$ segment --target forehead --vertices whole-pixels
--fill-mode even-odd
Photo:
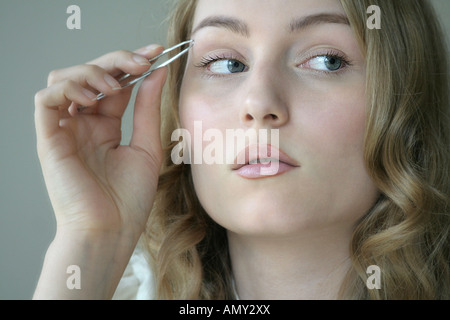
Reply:
[[[246,22],[251,27],[253,24],[256,28],[262,25],[269,27],[277,27],[288,24],[292,19],[296,19],[310,15],[326,13],[338,13],[344,15],[346,14],[339,0],[198,0],[197,6],[194,19],[194,28],[200,24],[202,20],[210,16],[230,16]]]

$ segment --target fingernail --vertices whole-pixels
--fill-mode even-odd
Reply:
[[[161,45],[156,44],[152,44],[148,46],[145,49],[145,51],[153,51],[161,47]]]
[[[105,74],[104,79],[110,87],[114,90],[122,89],[121,88],[121,87],[117,80],[112,77],[111,75],[107,74]]]
[[[134,55],[133,57],[134,61],[138,63],[139,65],[143,65],[148,66],[150,65],[150,63],[145,57],[138,55]]]
[[[97,97],[95,94],[88,90],[84,88],[82,88],[82,91],[84,95],[92,101],[95,101]]]

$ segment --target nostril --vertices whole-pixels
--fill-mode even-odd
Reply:
[[[280,118],[275,114],[268,114],[263,118],[266,120],[277,120]],[[253,114],[247,113],[245,117],[246,122],[247,121],[251,121],[255,119],[255,117],[251,115]]]

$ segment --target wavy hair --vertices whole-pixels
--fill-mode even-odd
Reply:
[[[444,35],[432,6],[425,0],[340,0],[366,58],[367,70],[366,88],[367,106],[364,158],[368,173],[380,191],[380,197],[374,206],[356,225],[350,247],[352,266],[340,290],[340,298],[349,299],[450,299],[450,248],[449,244],[450,222],[450,169],[450,116],[448,55]],[[163,299],[235,299],[226,232],[223,228],[212,221],[202,207],[195,193],[189,164],[175,165],[171,160],[171,133],[180,126],[178,114],[178,100],[186,61],[186,57],[171,65],[163,99],[162,138],[165,150],[165,157],[155,202],[143,240],[147,247],[157,283],[157,297]],[[197,0],[177,0],[172,11],[169,22],[168,45],[172,45],[190,38]],[[381,271],[381,290],[368,290],[366,270],[369,265],[377,265]],[[369,5],[377,5],[381,10],[381,29],[369,29],[366,25]]]

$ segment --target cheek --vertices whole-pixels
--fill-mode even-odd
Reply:
[[[207,148],[212,142],[207,137],[209,132],[220,133],[223,139],[226,128],[232,128],[232,123],[228,123],[230,118],[218,105],[218,99],[193,89],[191,85],[187,85],[182,88],[180,99],[179,109],[181,126],[189,132],[191,139],[190,144],[191,164],[191,169],[195,186],[199,197],[205,193],[212,195],[217,188],[216,181],[221,179],[224,171],[219,165],[211,165],[205,163],[215,160],[214,155],[207,153]],[[219,154],[217,158],[224,159]]]
[[[183,90],[180,99],[180,106],[179,110],[181,123],[182,127],[193,133],[194,123],[201,122],[204,130],[212,128],[217,129],[233,128],[233,123],[231,123],[232,117],[229,110],[229,106],[231,102],[227,104],[227,101],[223,99],[219,99],[211,95],[200,92],[193,91],[188,94],[183,94]]]
[[[378,191],[375,185],[371,180],[367,172],[364,160],[364,140],[366,116],[364,86],[352,86],[354,92],[347,88],[328,92],[329,94],[316,95],[307,101],[308,107],[297,113],[295,121],[298,125],[299,147],[304,180],[306,185],[323,199],[328,199],[330,212],[334,210],[341,213],[340,217],[351,217],[358,218],[370,208],[378,197]]]
[[[299,154],[302,164],[303,173],[309,187],[319,193],[324,199],[328,199],[334,208],[343,212],[365,212],[377,197],[377,191],[366,170],[364,159],[364,138],[366,113],[365,106],[366,100],[364,92],[364,82],[359,83],[355,82],[352,86],[340,86],[333,89],[329,88],[320,92],[316,92],[304,98],[303,103],[298,105],[298,111],[294,114],[298,137]],[[360,210],[349,210],[354,207]]]
[[[305,143],[311,150],[310,154],[321,155],[324,160],[335,161],[338,159],[344,159],[355,158],[362,161],[366,114],[365,105],[364,86],[354,86],[354,91],[341,87],[326,93],[316,94],[307,101],[308,105],[296,115],[299,131],[299,135]]]
[[[237,105],[230,95],[224,94],[225,95],[216,94],[211,90],[205,90],[205,85],[197,87],[195,81],[190,81],[182,89],[180,97],[179,111],[181,126],[189,132],[191,137],[191,160],[196,164],[212,164],[225,164],[230,162],[230,156],[235,155],[232,153],[227,153],[228,142],[226,138],[228,130],[233,130],[239,127],[239,114]],[[196,172],[201,171],[205,172],[210,170],[211,165],[204,165],[205,169],[196,168]]]
[[[181,126],[191,132],[193,132],[195,122],[201,121],[203,125],[210,126],[212,125],[213,120],[216,116],[214,110],[210,108],[211,104],[211,99],[204,95],[195,93],[195,94],[186,95],[182,95],[180,101],[180,107],[179,111],[180,115]]]
[[[321,121],[318,121],[314,131],[312,130],[314,136],[311,140],[322,153],[329,153],[329,155],[340,158],[342,157],[346,158],[352,155],[358,156],[358,158],[362,157],[365,125],[365,113],[360,104],[353,106],[345,104],[338,109],[345,109],[349,112],[342,112],[330,113],[325,116],[321,117]]]
[[[213,220],[222,225],[226,225],[227,215],[220,208],[230,209],[230,199],[236,198],[239,194],[233,194],[234,189],[230,187],[234,184],[230,181],[230,171],[226,164],[207,165],[205,159],[205,153],[210,142],[205,139],[205,134],[211,129],[217,130],[223,134],[227,129],[234,129],[236,126],[236,112],[232,113],[228,101],[228,97],[214,95],[214,92],[205,90],[205,86],[196,86],[195,79],[183,85],[181,91],[179,109],[181,125],[190,133],[191,137],[191,170],[195,191],[203,207]],[[203,146],[201,148],[197,147],[199,143]],[[201,164],[194,159],[201,160]],[[197,158],[200,153],[201,159]]]

